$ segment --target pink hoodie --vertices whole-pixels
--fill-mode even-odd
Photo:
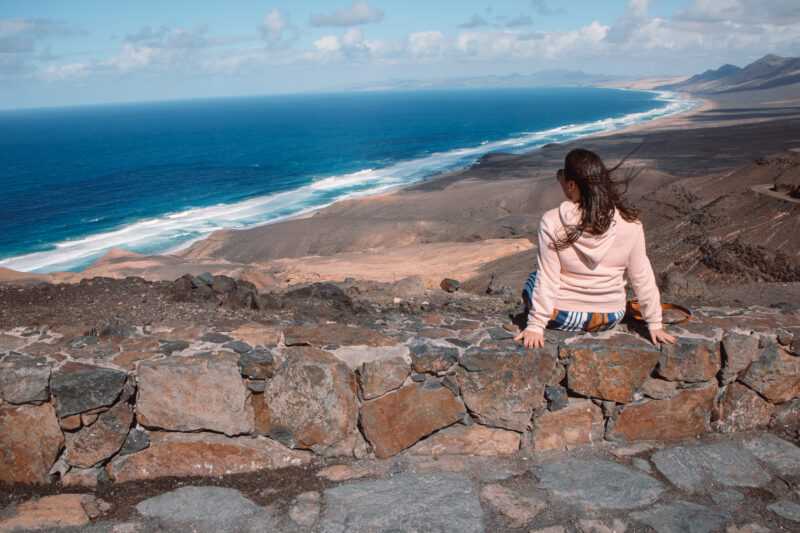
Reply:
[[[616,209],[611,227],[603,234],[598,236],[584,234],[568,248],[557,252],[551,245],[565,234],[564,225],[576,225],[580,220],[580,207],[572,201],[564,201],[560,206],[545,213],[541,220],[538,235],[538,273],[528,320],[528,329],[543,332],[555,308],[561,311],[606,312],[623,311],[626,307],[626,274],[640,302],[642,314],[650,330],[662,329],[662,313],[659,293],[647,254],[642,223],[625,221]]]

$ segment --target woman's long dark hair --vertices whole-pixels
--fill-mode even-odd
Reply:
[[[592,151],[584,149],[574,149],[567,154],[563,171],[563,179],[575,182],[580,190],[580,204],[581,220],[577,225],[565,227],[566,234],[554,243],[555,250],[563,250],[578,240],[584,232],[594,235],[601,235],[609,229],[613,221],[615,208],[619,211],[622,218],[630,223],[639,220],[639,211],[625,203],[624,195],[633,176],[615,182],[611,177],[636,150],[630,153],[611,169],[607,168],[600,157]]]

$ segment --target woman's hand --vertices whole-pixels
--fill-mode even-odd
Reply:
[[[676,341],[675,337],[667,333],[662,329],[658,329],[656,330],[650,330],[650,338],[654,345],[658,345],[662,343],[674,344]]]
[[[518,335],[513,339],[518,342],[521,341],[526,348],[540,348],[544,347],[544,337],[543,333],[536,331],[525,329]]]

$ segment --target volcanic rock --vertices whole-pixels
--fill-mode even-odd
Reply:
[[[394,357],[390,359],[370,361],[362,364],[358,374],[361,387],[362,397],[366,400],[370,400],[376,398],[399,388],[403,384],[410,373],[410,369],[408,363],[401,357]]]
[[[789,354],[775,343],[769,343],[762,352],[759,358],[755,360],[739,380],[773,403],[782,403],[800,396],[800,358]]]
[[[733,332],[728,332],[723,336],[721,345],[723,363],[721,375],[721,381],[724,385],[735,380],[752,362],[758,358],[761,352],[759,348],[759,341],[757,335],[745,335]]]
[[[0,481],[12,483],[43,484],[49,482],[48,473],[55,462],[64,443],[64,438],[59,427],[57,417],[51,404],[47,403],[40,405],[26,405],[18,406],[4,405],[0,406]]]
[[[734,382],[727,387],[719,405],[718,420],[715,425],[716,430],[723,432],[731,432],[755,429],[768,426],[775,407],[752,390],[738,382]]]
[[[17,404],[45,402],[49,399],[49,390],[48,385],[51,372],[50,365],[44,357],[32,357],[24,354],[10,353],[0,360],[0,398],[10,403]]]
[[[122,447],[126,440],[134,416],[132,407],[127,402],[119,402],[107,411],[99,415],[97,421],[89,427],[85,427],[73,436],[68,437],[64,459],[69,465],[84,468],[89,468],[117,453]]]
[[[447,370],[457,362],[459,355],[458,349],[448,346],[443,346],[421,339],[417,339],[409,345],[413,368],[416,372],[423,373],[431,373],[435,374],[443,372]]]
[[[721,366],[719,344],[715,341],[692,338],[678,337],[676,344],[665,344],[662,349],[662,353],[658,366],[658,374],[669,381],[695,382],[709,381],[715,377]]]
[[[589,400],[570,398],[566,408],[555,411],[546,411],[541,415],[534,418],[532,437],[534,450],[568,450],[577,446],[593,444],[602,440],[605,427],[602,409]]]
[[[398,342],[372,329],[348,326],[343,324],[335,323],[333,324],[319,324],[311,326],[291,326],[284,330],[285,345],[290,346],[309,346],[322,347],[330,345],[347,346],[361,345],[372,346],[392,346]]]
[[[511,455],[519,451],[521,438],[517,432],[483,426],[478,424],[468,426],[454,425],[441,430],[410,448],[408,452],[415,455],[453,455],[494,456]]]
[[[50,388],[55,400],[56,411],[59,417],[63,417],[84,412],[95,408],[109,406],[113,404],[119,396],[127,379],[127,374],[122,371],[81,363],[69,361],[52,373],[50,384]]]
[[[491,484],[484,487],[481,491],[480,495],[481,499],[488,503],[500,513],[504,516],[511,528],[519,528],[523,527],[533,520],[547,505],[545,501],[531,496],[525,496],[518,494],[511,490],[498,484]]]
[[[0,518],[0,531],[40,530],[52,528],[83,527],[91,521],[85,507],[90,505],[95,498],[91,495],[77,494],[60,494],[40,498],[21,503],[15,507],[13,515],[4,519]]]

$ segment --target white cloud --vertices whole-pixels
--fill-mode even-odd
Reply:
[[[329,36],[324,36],[317,40],[313,43],[316,49],[324,53],[335,53],[341,51],[341,45],[338,37],[333,35],[327,35]]]
[[[318,27],[345,27],[380,22],[384,16],[384,12],[380,9],[370,6],[366,0],[355,0],[350,7],[337,10],[335,12],[327,14],[312,14],[310,18],[310,25]]]
[[[91,70],[89,65],[85,63],[70,63],[58,65],[48,65],[39,72],[38,77],[46,81],[60,81],[74,79],[85,78],[90,74]]]
[[[268,48],[286,48],[297,38],[298,34],[297,30],[290,22],[287,16],[277,8],[274,8],[267,13],[258,29],[264,42]]]
[[[411,56],[417,58],[430,58],[440,55],[443,50],[445,43],[444,35],[438,31],[426,31],[411,33],[408,37],[408,42],[407,49]]]

